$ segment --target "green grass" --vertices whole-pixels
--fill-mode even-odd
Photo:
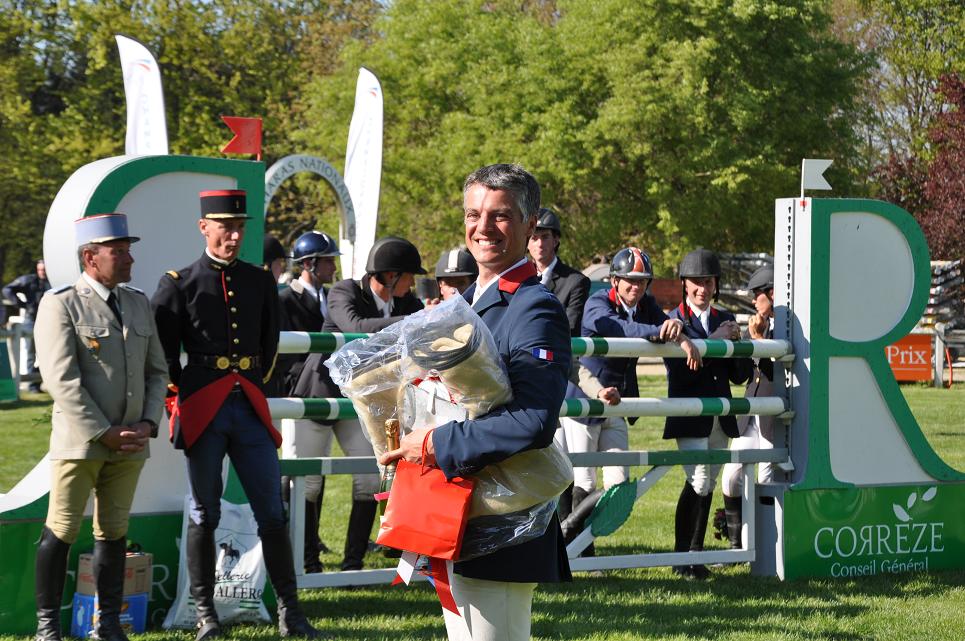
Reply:
[[[713,580],[699,584],[676,579],[667,568],[613,571],[599,578],[579,573],[574,584],[540,586],[534,601],[533,634],[536,639],[622,640],[807,641],[962,641],[965,637],[965,571],[868,577],[860,580],[800,580],[789,582],[750,576],[747,565],[714,570]],[[301,595],[308,614],[323,629],[345,640],[444,639],[444,631],[435,594],[425,583],[406,588],[382,586],[356,589],[303,590]],[[683,477],[677,469],[656,485],[636,506],[633,516],[621,530],[597,541],[598,554],[622,554],[647,550],[668,551],[671,544],[673,511]],[[7,491],[46,450],[49,427],[43,419],[49,404],[44,395],[28,395],[21,404],[0,406],[0,424],[5,434],[0,446],[0,489]],[[911,385],[901,387],[931,444],[954,468],[965,471],[965,384],[947,390]],[[328,477],[320,535],[333,550],[341,550],[350,503],[350,478]],[[663,449],[670,445],[661,439],[662,419],[641,419],[631,428],[631,449]],[[246,626],[230,630],[231,639],[276,640],[277,632],[268,626]],[[641,396],[666,396],[663,378],[649,377],[641,380]],[[154,641],[194,638],[187,633],[152,632],[136,637]],[[367,567],[390,567],[395,562],[370,553],[366,560]],[[336,568],[342,554],[334,552],[322,558],[327,567]],[[707,532],[708,547],[724,547]],[[24,640],[28,637],[0,636],[0,641]]]

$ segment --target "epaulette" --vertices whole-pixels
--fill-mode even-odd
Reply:
[[[144,295],[146,295],[144,291],[136,287],[130,285],[126,283],[121,283],[120,286],[130,291]]]
[[[181,277],[179,273],[174,270],[170,270],[165,273],[169,276],[174,280],[179,280]]]
[[[73,286],[69,284],[68,284],[52,290],[50,290],[51,295],[52,294],[59,294],[64,292],[72,288]]]

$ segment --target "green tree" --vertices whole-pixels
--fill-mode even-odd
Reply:
[[[292,152],[291,133],[304,125],[298,102],[302,85],[318,70],[330,69],[346,40],[367,37],[367,29],[382,6],[375,0],[346,3],[336,0],[223,0],[184,2],[157,0],[78,0],[73,2],[0,0],[0,78],[5,88],[0,103],[0,141],[6,146],[0,174],[0,214],[6,225],[0,241],[0,270],[6,275],[21,273],[40,253],[45,215],[58,189],[73,171],[94,160],[124,153],[126,117],[123,83],[114,36],[119,33],[141,40],[159,61],[164,88],[170,153],[213,156],[232,135],[219,118],[222,114],[264,117],[264,158],[267,163]],[[301,212],[316,194],[288,195],[279,209]]]
[[[308,125],[299,138],[329,160],[342,160],[357,67],[364,64],[380,77],[386,98],[385,140],[380,232],[408,235],[429,258],[461,241],[461,180],[471,170],[485,163],[518,161],[535,173],[544,188],[544,203],[560,211],[568,238],[563,254],[574,263],[634,241],[655,255],[659,272],[668,273],[678,257],[697,244],[724,250],[768,249],[773,243],[773,198],[794,193],[802,157],[831,157],[839,159],[835,185],[846,189],[852,179],[846,163],[855,144],[852,129],[855,89],[863,71],[861,57],[830,34],[825,3],[814,1],[772,2],[603,0],[596,2],[520,3],[500,0],[444,1],[396,0],[376,27],[383,38],[346,47],[343,67],[332,75],[313,79],[306,90]]]
[[[954,0],[835,0],[833,10],[835,24],[833,29],[837,36],[873,58],[874,64],[861,89],[859,97],[865,115],[856,124],[865,145],[862,154],[870,174],[889,157],[923,156],[926,162],[932,152],[927,133],[934,119],[948,109],[938,90],[940,79],[944,74],[965,74],[965,4]]]

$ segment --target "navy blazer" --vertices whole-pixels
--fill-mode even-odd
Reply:
[[[752,361],[747,358],[704,358],[702,366],[696,371],[688,369],[685,358],[668,358],[664,360],[668,375],[668,397],[720,397],[731,398],[730,383],[741,384],[748,380],[752,371]],[[665,419],[664,439],[687,437],[704,438],[711,434],[714,416],[691,416],[687,417],[669,417]],[[670,317],[684,321],[684,330],[689,338],[705,339],[709,336],[704,330],[698,317],[694,315],[686,300],[671,312]],[[711,334],[726,320],[736,320],[732,313],[711,307],[709,326]],[[719,416],[721,428],[731,439],[739,436],[735,416]]]
[[[540,284],[533,265],[528,262],[502,277],[484,293],[474,308],[493,335],[499,353],[507,367],[513,394],[512,402],[473,420],[448,423],[435,429],[432,436],[437,464],[448,478],[468,475],[522,451],[551,446],[572,361],[568,321],[559,301]],[[466,577],[511,582],[546,582],[569,581],[571,577],[558,518],[554,517],[545,533],[532,541],[502,549],[492,554],[455,564],[454,571]],[[463,295],[471,303],[474,284]]]
[[[587,302],[582,323],[582,337],[609,337],[658,339],[661,326],[669,318],[657,304],[653,296],[646,294],[641,298],[631,316],[618,300],[615,287],[594,293]],[[600,356],[584,356],[579,360],[600,382],[604,387],[616,387],[622,397],[632,398],[639,397],[639,390],[636,369],[638,358],[608,358]],[[637,418],[631,417],[628,422],[634,423]]]

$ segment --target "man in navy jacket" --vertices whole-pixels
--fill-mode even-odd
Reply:
[[[712,307],[719,294],[720,264],[716,254],[705,249],[698,249],[686,255],[678,268],[683,290],[683,302],[671,312],[670,318],[682,320],[687,337],[698,339],[720,339],[739,340],[740,329],[731,313]],[[721,465],[683,465],[686,480],[677,504],[675,520],[675,552],[702,550],[714,488]],[[668,373],[668,397],[731,397],[730,382],[741,384],[750,377],[752,367],[750,359],[705,359],[701,368],[695,370],[686,366],[684,359],[668,358],[665,362]],[[729,439],[739,436],[735,416],[666,417],[663,439],[677,439],[678,450],[726,449]],[[703,579],[710,575],[704,565],[674,566],[674,571],[686,578]]]
[[[479,266],[479,279],[463,294],[489,328],[508,370],[514,400],[474,420],[447,423],[435,429],[427,442],[426,461],[439,467],[448,478],[471,475],[487,465],[527,450],[551,446],[571,364],[570,332],[566,316],[558,300],[541,285],[533,265],[526,258],[527,237],[534,231],[540,191],[537,181],[518,165],[497,164],[481,168],[467,177],[464,188],[466,244]],[[453,592],[461,617],[445,612],[449,638],[494,641],[529,640],[532,597],[537,582],[570,581],[571,576],[558,519],[554,517],[542,537],[454,565]],[[383,454],[382,464],[401,458],[418,463],[426,431],[417,431],[404,436],[400,448]]]

